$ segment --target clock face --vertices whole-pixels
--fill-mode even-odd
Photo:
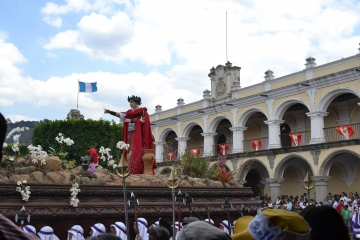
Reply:
[[[224,95],[226,91],[226,84],[224,82],[223,78],[219,78],[218,81],[216,88],[217,92],[217,95],[220,96]]]

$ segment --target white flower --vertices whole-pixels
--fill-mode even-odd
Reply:
[[[77,207],[78,207],[79,200],[76,198],[71,198],[70,201],[70,206]]]
[[[3,144],[3,148],[6,148],[8,144],[4,142]]]
[[[16,159],[13,157],[9,157],[9,161],[13,161],[12,162]]]
[[[12,150],[15,152],[18,152],[19,150],[18,144],[16,143],[12,146]]]
[[[78,200],[77,195],[80,191],[79,186],[79,184],[74,182],[72,185],[72,187],[70,189],[71,196],[70,201],[70,206],[77,207],[79,202],[79,198]]]
[[[22,199],[22,200],[26,202],[29,201],[30,196],[31,192],[30,190],[30,186],[25,186],[24,184],[28,183],[26,179],[21,182],[17,182],[18,187],[16,187],[16,191],[21,193]]]
[[[114,164],[112,165],[113,169],[117,168],[118,165],[116,164]]]
[[[46,157],[49,155],[44,151],[42,151],[42,148],[39,144],[38,147],[32,146],[34,145],[29,145],[28,148],[29,152],[31,156],[32,158],[33,156],[32,162],[36,164],[37,164],[39,161],[41,165],[47,164],[46,163]]]

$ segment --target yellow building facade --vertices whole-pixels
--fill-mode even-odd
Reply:
[[[202,100],[186,104],[184,99],[179,99],[175,108],[163,111],[160,105],[156,106],[156,112],[151,115],[152,129],[155,138],[156,156],[160,172],[169,165],[168,159],[174,156],[174,161],[187,151],[195,148],[200,150],[201,156],[215,158],[219,153],[219,144],[226,144],[229,148],[226,165],[228,169],[237,171],[236,180],[246,186],[252,187],[255,193],[269,194],[273,200],[280,195],[300,195],[306,191],[303,186],[306,173],[310,175],[314,186],[310,193],[311,199],[316,191],[316,201],[323,202],[328,193],[355,192],[360,190],[360,111],[360,53],[352,56],[317,66],[315,58],[311,57],[307,58],[303,70],[276,79],[271,70],[265,71],[264,82],[242,88],[240,82],[240,67],[233,66],[230,62],[210,69],[211,90],[204,90]]]

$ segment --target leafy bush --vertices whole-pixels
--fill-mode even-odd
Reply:
[[[92,147],[99,149],[102,146],[108,146],[115,152],[111,152],[114,156],[118,155],[120,150],[116,148],[116,143],[122,139],[122,126],[113,121],[101,120],[92,120],[90,119],[86,120],[65,120],[45,121],[40,123],[33,131],[33,145],[41,145],[45,151],[49,151],[50,147],[58,148],[59,144],[56,138],[60,132],[74,141],[74,145],[65,147],[64,151],[68,152],[67,157],[69,159],[76,159],[78,163],[81,156],[87,155],[87,150]]]
[[[12,145],[13,147],[14,143],[10,143],[8,144],[7,145],[7,146],[3,148],[4,154],[7,155],[18,155],[17,151],[16,154],[12,149]],[[19,143],[18,147],[19,147],[20,156],[22,156],[28,154],[27,145],[20,145]]]
[[[181,157],[180,163],[177,167],[178,174],[182,175],[186,175],[191,177],[202,178],[207,178],[218,181],[222,182],[224,185],[235,178],[236,171],[228,171],[225,166],[226,160],[226,155],[220,155],[214,165],[210,166],[211,158],[206,158],[204,159],[199,156],[194,156],[187,153]]]

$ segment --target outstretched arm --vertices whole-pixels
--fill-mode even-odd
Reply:
[[[110,114],[117,117],[120,117],[120,113],[119,112],[115,112],[108,109],[105,109],[104,107],[104,114]]]

